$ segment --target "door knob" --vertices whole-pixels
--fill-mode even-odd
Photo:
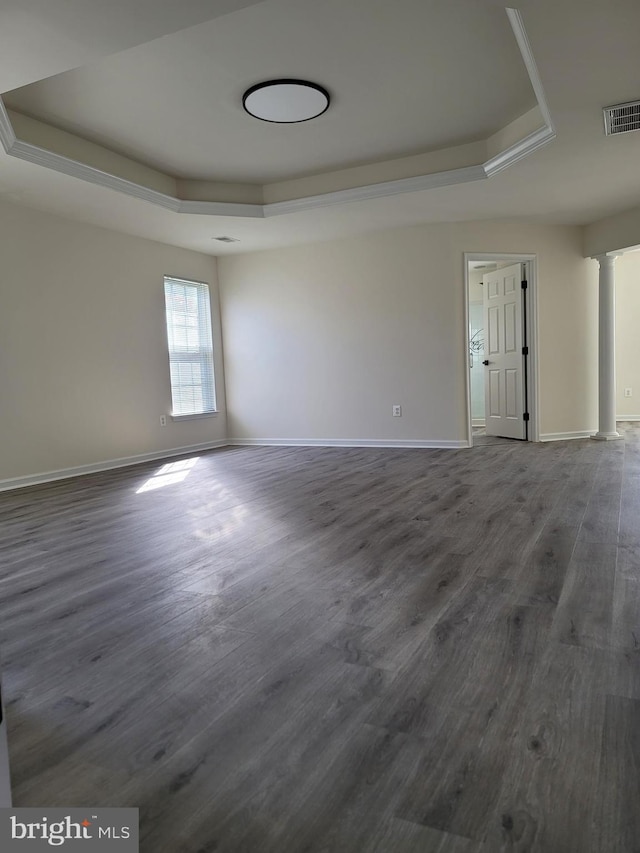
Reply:
[[[489,365],[489,360],[483,360],[483,365]]]

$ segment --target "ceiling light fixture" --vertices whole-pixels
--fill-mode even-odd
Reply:
[[[263,121],[274,123],[299,123],[318,117],[328,109],[330,102],[330,95],[323,87],[311,82],[294,79],[278,79],[257,84],[249,88],[243,95],[243,106],[247,113]]]

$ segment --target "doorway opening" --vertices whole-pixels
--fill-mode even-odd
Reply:
[[[500,443],[510,440],[539,441],[538,409],[536,256],[495,253],[464,253],[465,363],[468,433],[468,445]]]

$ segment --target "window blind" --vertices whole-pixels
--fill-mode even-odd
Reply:
[[[165,277],[164,285],[173,416],[190,415],[212,412],[216,410],[213,351],[209,289],[207,284]]]

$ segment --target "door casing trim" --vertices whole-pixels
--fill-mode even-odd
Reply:
[[[469,315],[469,263],[474,261],[489,262],[508,261],[512,263],[521,262],[527,265],[527,279],[528,285],[525,294],[527,312],[526,325],[527,345],[529,349],[528,374],[528,409],[530,417],[528,435],[528,441],[540,442],[539,421],[539,375],[538,350],[537,254],[516,254],[495,251],[497,252],[463,252],[464,272],[463,276],[464,288],[463,304],[464,308],[464,357],[467,441],[469,447],[473,446],[472,431],[469,348],[468,343]]]

